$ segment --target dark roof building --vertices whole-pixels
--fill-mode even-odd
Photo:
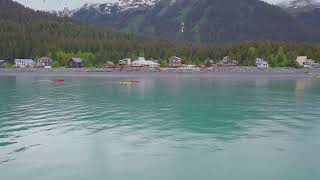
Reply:
[[[69,66],[72,68],[80,68],[84,67],[84,61],[80,58],[79,58],[74,57],[70,59],[69,62]]]
[[[54,61],[50,58],[46,57],[42,57],[38,59],[37,64],[38,67],[51,67],[52,61]]]

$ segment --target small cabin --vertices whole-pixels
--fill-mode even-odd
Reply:
[[[131,66],[131,59],[130,58],[126,58],[126,59],[119,60],[118,65],[121,67],[127,67]]]
[[[181,67],[182,65],[182,59],[181,58],[176,56],[173,56],[168,59],[169,65],[168,63],[169,67]]]
[[[298,56],[296,60],[296,61],[300,66],[307,67],[311,67],[315,65],[315,61],[311,59],[308,59],[307,56]]]
[[[42,57],[38,59],[37,63],[38,67],[45,68],[51,68],[51,65],[53,61],[51,58],[46,57]]]
[[[29,67],[29,68],[34,66],[34,61],[31,59],[15,59],[14,62],[15,63],[15,67],[22,68],[24,68]]]
[[[105,66],[104,64],[105,68],[114,68],[115,66],[115,64],[111,61],[106,61]]]
[[[265,68],[269,67],[269,65],[267,61],[261,58],[256,58],[256,62],[254,63],[256,63],[256,67],[261,68]]]
[[[84,63],[83,59],[79,58],[76,58],[74,57],[69,60],[69,64],[70,68],[83,68],[84,67]]]
[[[224,60],[222,60],[217,64],[220,66],[238,66],[239,65],[238,61],[231,58],[229,56],[226,56],[222,59]]]

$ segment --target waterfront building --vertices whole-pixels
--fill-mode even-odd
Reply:
[[[119,60],[118,65],[121,67],[130,67],[131,65],[131,59],[130,58],[126,58],[126,59]]]
[[[256,63],[256,67],[261,68],[265,68],[269,67],[269,65],[267,61],[261,58],[256,58],[256,62],[254,63]]]
[[[182,59],[176,56],[173,56],[168,59],[169,65],[168,63],[169,67],[175,68],[173,67],[181,67],[182,65]]]
[[[37,62],[37,66],[43,68],[51,68],[51,65],[53,61],[51,58],[46,57],[43,57],[39,58]]]
[[[143,57],[139,57],[138,60],[132,62],[132,67],[145,67],[156,68],[160,67],[160,64],[150,60],[145,60],[145,58]]]
[[[15,67],[22,68],[24,68],[29,67],[29,68],[34,66],[34,61],[31,59],[15,59],[14,62],[15,63]]]
[[[72,68],[80,68],[84,67],[84,63],[83,59],[74,57],[70,59],[69,62],[69,66]]]
[[[307,56],[298,56],[296,60],[296,61],[300,66],[307,67],[311,67],[315,65],[315,61],[311,59],[308,59]]]
[[[222,60],[217,64],[220,66],[238,66],[239,65],[238,61],[237,61],[233,59],[228,56],[226,56],[222,59],[224,60]]]

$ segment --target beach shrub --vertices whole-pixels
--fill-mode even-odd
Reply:
[[[53,61],[52,64],[52,68],[60,68],[61,66],[59,62],[60,61]]]
[[[167,67],[168,65],[168,64],[167,60],[161,60],[160,62],[160,66],[163,67]]]
[[[6,68],[13,68],[14,66],[14,65],[10,63],[7,63],[3,66]]]

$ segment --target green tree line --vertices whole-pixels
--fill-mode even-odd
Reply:
[[[239,61],[240,65],[254,65],[256,57],[264,58],[273,66],[296,66],[295,60],[297,56],[304,55],[316,60],[320,60],[320,44],[308,43],[276,42],[245,42],[230,44],[196,44],[173,42],[166,41],[150,37],[143,37],[131,34],[120,33],[109,29],[84,25],[65,18],[59,18],[43,12],[36,12],[27,8],[20,7],[8,0],[1,0],[0,15],[0,59],[4,59],[12,62],[16,58],[31,58],[35,59],[44,56],[48,56],[57,61],[56,65],[65,66],[70,57],[80,57],[86,60],[86,66],[101,66],[108,60],[116,62],[121,59],[128,57],[133,58],[140,56],[161,60],[165,60],[172,56],[180,56],[187,64],[203,64],[205,59],[209,58],[217,62],[227,55]]]

